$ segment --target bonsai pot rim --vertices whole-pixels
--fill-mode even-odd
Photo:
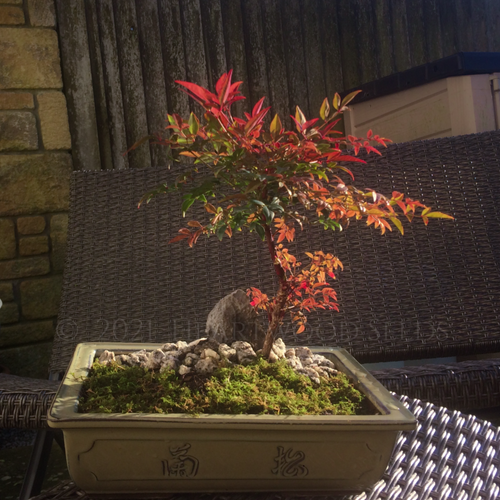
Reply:
[[[105,349],[121,353],[130,353],[140,349],[153,350],[160,348],[163,344],[152,344],[98,342],[78,344],[69,367],[48,413],[49,426],[56,428],[78,427],[85,422],[98,422],[102,426],[139,427],[145,422],[156,427],[177,424],[184,426],[188,424],[207,427],[223,422],[227,425],[235,425],[239,424],[261,426],[281,422],[296,426],[317,424],[318,426],[337,425],[347,428],[353,427],[360,429],[367,426],[380,425],[382,429],[391,426],[397,426],[398,430],[415,430],[416,419],[399,401],[392,397],[385,387],[379,382],[343,348],[325,347],[309,347],[313,353],[324,355],[333,361],[338,369],[344,372],[360,391],[364,393],[379,413],[375,415],[254,415],[202,414],[195,416],[187,414],[130,413],[126,414],[110,413],[79,413],[77,408],[79,395],[84,379],[88,374],[94,361]]]

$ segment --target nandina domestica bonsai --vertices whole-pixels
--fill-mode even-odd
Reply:
[[[373,145],[385,146],[389,140],[369,132],[366,137],[344,136],[334,128],[357,92],[351,93],[343,99],[336,93],[331,104],[325,98],[319,111],[319,118],[307,119],[298,106],[292,119],[296,130],[286,130],[277,114],[271,122],[268,130],[264,130],[264,119],[271,107],[263,107],[264,97],[243,118],[232,116],[231,105],[244,98],[238,90],[242,82],[232,83],[232,70],[218,80],[214,93],[193,83],[178,81],[184,91],[204,108],[203,124],[193,111],[187,119],[168,113],[168,136],[158,136],[154,140],[170,148],[171,159],[179,162],[179,156],[192,158],[192,164],[170,185],[165,184],[144,196],[141,202],[148,202],[157,194],[178,191],[183,193],[182,211],[184,216],[194,202],[202,202],[209,216],[208,223],[190,219],[171,243],[185,240],[191,248],[201,235],[215,235],[220,239],[245,229],[257,233],[267,246],[279,283],[276,296],[270,297],[253,287],[248,290],[254,308],[267,312],[268,322],[262,352],[264,357],[269,356],[276,333],[285,315],[289,314],[298,327],[297,333],[303,332],[307,320],[305,313],[315,309],[338,309],[335,292],[327,280],[335,278],[334,271],[343,266],[338,258],[319,249],[312,253],[305,253],[310,262],[302,265],[282,243],[294,241],[297,229],[307,224],[321,224],[325,229],[344,230],[352,220],[365,220],[383,233],[393,226],[403,234],[402,216],[410,221],[418,214],[426,225],[430,218],[451,218],[395,191],[389,197],[371,190],[357,188],[352,183],[354,176],[345,163],[366,163],[356,156],[361,149],[377,154],[382,154]],[[137,148],[147,137],[135,144]]]

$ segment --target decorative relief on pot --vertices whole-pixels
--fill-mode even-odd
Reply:
[[[285,451],[283,446],[277,446],[278,454],[274,459],[276,466],[271,472],[276,475],[283,477],[291,477],[295,478],[308,476],[309,472],[306,466],[301,463],[305,460],[305,452],[299,451],[293,452],[293,448],[289,448]]]
[[[170,452],[173,458],[170,460],[162,460],[163,468],[163,475],[167,477],[176,478],[192,478],[196,476],[198,472],[199,460],[193,456],[187,454],[192,445],[188,443],[177,447],[170,447]]]

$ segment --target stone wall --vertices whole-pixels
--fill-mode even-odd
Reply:
[[[69,179],[72,168],[71,145],[65,96],[62,91],[63,85],[54,4],[53,0],[0,0],[0,299],[4,302],[0,312],[0,365],[8,367],[13,374],[45,378],[59,303],[66,241]]]

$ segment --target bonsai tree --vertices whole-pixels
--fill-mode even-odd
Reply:
[[[202,122],[194,112],[187,119],[175,114],[168,114],[167,136],[157,135],[156,142],[169,147],[172,161],[180,161],[181,157],[192,159],[172,185],[164,184],[144,196],[140,203],[149,201],[157,194],[178,191],[183,193],[182,211],[184,216],[193,203],[202,202],[208,215],[208,221],[190,220],[169,243],[185,241],[191,248],[201,236],[232,237],[235,232],[246,230],[257,233],[266,245],[278,280],[278,289],[272,298],[252,286],[247,292],[254,307],[267,313],[268,325],[263,344],[263,357],[269,356],[276,333],[286,313],[290,314],[300,333],[305,329],[306,313],[318,308],[338,310],[335,292],[328,281],[342,265],[338,258],[319,249],[313,253],[306,253],[307,263],[300,262],[283,244],[296,238],[296,229],[308,224],[319,224],[328,230],[342,231],[354,220],[363,220],[383,232],[394,227],[403,234],[402,217],[410,221],[417,215],[427,224],[430,218],[451,218],[397,192],[388,196],[369,190],[363,190],[353,186],[354,175],[345,165],[354,162],[366,163],[356,156],[361,149],[381,155],[375,145],[386,147],[387,140],[369,131],[366,137],[345,136],[334,128],[357,92],[353,92],[343,99],[336,93],[331,106],[326,98],[319,109],[319,118],[307,119],[298,106],[292,119],[296,130],[286,130],[277,114],[266,130],[263,121],[271,107],[263,107],[264,97],[243,118],[232,116],[231,105],[244,98],[238,90],[242,82],[232,82],[232,70],[218,80],[214,93],[193,83],[177,81],[185,92],[203,107],[204,113]],[[147,137],[135,144],[134,148],[151,137]]]

